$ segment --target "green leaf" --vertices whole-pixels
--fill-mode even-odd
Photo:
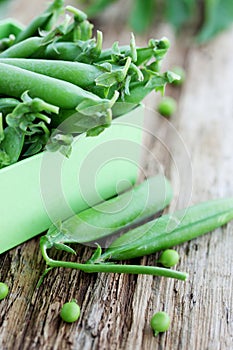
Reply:
[[[180,80],[180,76],[177,74],[171,71],[167,71],[165,74],[166,77],[169,83],[172,83],[173,81]]]
[[[112,72],[108,72],[104,73],[96,78],[95,82],[97,86],[108,87],[110,87],[118,82],[118,72],[116,71]]]
[[[188,21],[193,15],[196,4],[196,0],[166,0],[165,3],[165,17],[176,29],[180,29],[182,25]]]
[[[45,147],[48,151],[53,152],[59,151],[60,153],[64,155],[68,158],[70,156],[72,149],[73,136],[70,134],[65,134],[60,131],[57,128],[52,134]]]
[[[203,25],[197,39],[199,43],[205,42],[209,40],[223,30],[229,27],[233,21],[233,0],[205,0],[204,21]]]
[[[103,73],[103,74],[97,77],[95,81],[97,86],[108,87],[110,87],[116,83],[122,82],[126,78],[128,71],[131,66],[131,58],[129,57],[127,57],[126,62],[124,66],[120,68],[118,68],[110,72]]]
[[[148,1],[142,0],[134,0],[133,3],[133,7],[131,10],[129,19],[129,23],[131,27],[134,31],[138,33],[142,33],[146,31],[151,23],[153,19],[155,16],[155,0],[146,0]]]
[[[33,142],[23,154],[24,157],[26,157],[34,155],[38,153],[42,150],[43,147],[41,142],[35,142],[34,144]]]
[[[0,145],[1,156],[2,160],[1,158],[2,165],[9,165],[14,163],[18,160],[22,150],[24,141],[24,134],[20,131],[14,128],[7,126],[4,130],[4,138]],[[3,164],[7,162],[9,164]]]
[[[104,70],[102,71],[111,72],[112,70],[112,65],[108,62],[104,62],[99,64],[93,64],[96,66],[102,69]]]
[[[86,10],[86,14],[87,12],[88,17],[92,17],[103,11],[104,9],[112,3],[116,1],[117,0],[95,0],[91,6],[89,6]]]

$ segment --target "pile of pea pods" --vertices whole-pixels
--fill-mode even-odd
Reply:
[[[125,114],[138,106],[145,96],[154,90],[164,92],[166,84],[178,79],[177,75],[169,71],[160,73],[161,62],[170,46],[167,37],[160,40],[150,39],[147,47],[137,47],[133,33],[129,39],[129,45],[119,46],[118,42],[114,42],[111,48],[103,49],[103,33],[97,30],[93,36],[93,24],[89,22],[85,13],[71,6],[64,6],[64,0],[54,0],[43,13],[34,18],[25,28],[3,35],[0,31],[0,169],[46,149],[52,151],[60,151],[67,156],[70,155],[73,136],[84,132],[88,136],[95,136],[111,125],[112,119]],[[60,130],[59,126],[72,115],[73,122],[68,131]]]

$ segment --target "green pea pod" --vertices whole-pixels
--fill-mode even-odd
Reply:
[[[43,38],[39,37],[32,37],[27,39],[9,47],[9,48],[4,51],[0,53],[0,58],[23,58],[30,57],[33,53],[37,51],[39,46],[41,45]]]
[[[113,104],[117,96],[115,95],[112,100],[102,99],[95,95],[79,87],[68,82],[50,77],[13,66],[0,63],[0,93],[6,94],[10,96],[19,97],[26,91],[29,91],[30,96],[39,98],[50,104],[66,109],[74,109],[78,108],[78,111],[84,114],[87,113],[101,113],[102,115],[107,113]]]
[[[92,208],[88,209],[65,221],[59,228],[52,227],[46,235],[41,237],[40,242],[41,253],[47,264],[50,268],[46,269],[39,282],[39,286],[46,273],[54,267],[60,267],[78,269],[88,273],[100,272],[111,273],[146,274],[157,276],[162,276],[184,280],[188,277],[186,273],[160,267],[150,266],[115,264],[105,263],[98,260],[101,255],[101,249],[100,245],[90,260],[84,263],[79,263],[68,261],[60,261],[52,259],[48,256],[47,250],[53,247],[72,253],[76,252],[64,243],[72,243],[94,239],[96,240],[130,223],[134,223],[150,215],[163,208],[170,201],[171,195],[171,190],[170,185],[164,177],[154,177],[134,188],[132,193],[127,192],[115,198],[109,200]],[[132,204],[127,206],[129,199]],[[161,188],[166,191],[161,191]],[[155,191],[155,196],[152,195]]]
[[[53,42],[44,48],[38,50],[31,56],[34,58],[40,58],[58,60],[71,61],[75,61],[87,63],[91,63],[96,60],[99,56],[101,52],[103,39],[102,36],[102,32],[97,31],[97,39],[92,38],[86,41],[78,40],[74,42]]]
[[[64,0],[54,0],[43,13],[33,19],[25,29],[21,31],[17,37],[16,38],[16,43],[17,43],[31,37],[39,34],[39,30],[50,29],[50,28],[60,13],[62,12],[64,4]]]
[[[32,59],[22,59],[24,58],[19,59],[15,58],[11,59],[5,58],[0,59],[0,63],[4,63],[28,70],[33,72],[38,73],[69,82],[84,88],[89,86],[95,84],[95,79],[102,75],[104,73],[104,69],[102,69],[96,66],[84,63],[78,62],[74,62],[59,60]]]
[[[48,46],[44,47],[36,52],[32,56],[32,58],[37,58],[55,60],[71,61],[75,61],[80,54],[82,53],[82,49],[79,45],[74,42],[59,42],[51,43]]]
[[[233,219],[233,198],[227,199],[219,199],[201,203],[183,210],[180,210],[172,214],[168,214],[149,222],[126,233],[114,241],[100,258],[100,260],[104,260],[108,258],[119,260],[128,259],[139,257],[172,247],[195,238],[211,231],[225,224]]]
[[[48,247],[51,247],[51,244],[63,242],[64,243],[72,242],[81,243],[93,241],[105,237],[122,228],[142,220],[151,216],[165,207],[170,203],[172,196],[172,192],[171,185],[165,177],[160,175],[148,179],[138,186],[133,187],[132,191],[128,191],[118,196],[97,205],[69,218],[57,226],[52,226],[46,235]]]
[[[61,60],[52,60],[34,59],[26,58],[28,59],[18,58],[1,58],[0,54],[0,63],[4,63],[28,70],[33,72],[38,73],[62,80],[67,81],[75,85],[77,85],[83,88],[87,88],[91,89],[96,84],[99,86],[110,87],[114,84],[121,82],[125,79],[127,73],[130,65],[130,57],[126,62],[125,66],[114,66],[110,65],[109,69],[100,66],[87,64],[87,63],[65,61]]]

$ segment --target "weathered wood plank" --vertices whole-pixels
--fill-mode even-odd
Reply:
[[[73,349],[78,350],[103,349],[171,349],[178,350],[194,349],[223,350],[232,348],[233,336],[233,289],[232,272],[233,260],[232,256],[233,242],[232,238],[233,224],[231,223],[222,229],[179,247],[181,258],[178,268],[189,273],[189,281],[183,282],[148,276],[139,276],[111,274],[85,274],[81,272],[61,269],[51,271],[40,288],[35,287],[44,268],[44,264],[39,251],[39,239],[37,238],[0,256],[0,279],[6,281],[10,288],[10,296],[0,303],[0,350],[23,349]],[[155,33],[158,37],[166,35],[172,38],[172,47],[165,66],[170,67],[174,64],[182,64],[186,67],[187,77],[185,85],[179,90],[170,89],[166,92],[176,97],[179,102],[179,109],[170,122],[160,117],[153,111],[159,98],[151,96],[146,102],[148,109],[145,126],[145,145],[148,150],[143,161],[145,175],[151,175],[162,169],[171,178],[175,191],[175,198],[169,210],[221,196],[233,196],[232,180],[233,162],[232,150],[233,110],[232,99],[233,83],[232,48],[233,31],[226,32],[206,46],[200,48],[193,46],[188,49],[182,42],[176,43],[168,27],[163,27]],[[165,310],[170,314],[172,322],[171,330],[155,339],[149,325],[150,318],[156,310]],[[77,323],[70,325],[63,324],[58,316],[61,304],[73,298],[81,305],[81,317]],[[128,43],[128,32],[120,28],[113,21],[105,32],[106,46],[114,40],[119,40],[123,43]],[[91,251],[87,246],[79,249],[79,256],[84,260],[90,256]],[[157,255],[140,259],[141,263],[154,264]],[[145,43],[146,37],[138,40],[139,45]]]

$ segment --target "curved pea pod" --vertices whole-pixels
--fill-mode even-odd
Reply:
[[[153,215],[164,208],[170,203],[172,196],[172,190],[169,181],[163,176],[159,175],[148,179],[139,185],[133,187],[131,191],[128,191],[118,196],[97,205],[67,219],[59,225],[55,225],[50,228],[45,238],[47,238],[47,244],[52,246],[56,243],[81,243],[93,241],[105,237],[122,228],[140,221]]]
[[[41,253],[48,267],[41,277],[38,286],[42,283],[44,277],[53,267],[58,267],[78,269],[88,273],[100,272],[109,273],[144,274],[174,278],[182,280],[186,280],[188,274],[174,270],[155,266],[129,265],[104,262],[101,258],[101,248],[98,244],[96,250],[91,258],[84,263],[79,263],[70,261],[56,260],[50,258],[47,251],[53,247],[57,249],[76,254],[72,248],[66,245],[66,243],[76,243],[82,241],[83,243],[92,239],[96,240],[109,234],[122,227],[139,221],[145,218],[163,208],[171,200],[171,188],[165,177],[158,176],[150,179],[138,186],[134,187],[132,193],[128,192],[84,211],[66,221],[58,227],[51,227],[47,234],[40,239],[40,245]],[[129,195],[131,195],[129,207],[126,205],[129,199]]]
[[[36,58],[40,58],[56,60],[73,61],[75,61],[77,58],[82,52],[81,48],[75,43],[73,42],[58,42],[56,43],[52,43],[50,44],[41,51],[37,53],[37,52],[31,57]]]
[[[233,198],[227,199],[219,199],[201,203],[183,210],[180,210],[172,214],[168,214],[147,223],[128,232],[117,239],[113,242],[101,257],[102,260],[109,258],[117,260],[129,259],[154,253],[154,252],[169,248],[190,240],[209,232],[225,224],[233,219]]]
[[[37,73],[31,72],[27,70],[13,66],[0,63],[0,93],[15,97],[20,97],[27,90],[32,97],[38,97],[46,102],[65,109],[75,109],[79,112],[87,115],[94,114],[108,114],[110,109],[118,96],[116,93],[112,100],[102,99],[95,95],[73,84]]]
[[[0,63],[8,64],[14,66],[34,72],[38,73],[66,81],[84,88],[89,86],[95,84],[95,79],[103,74],[103,69],[96,66],[84,63],[59,60],[32,59],[28,58],[27,59],[19,58],[1,58],[0,54]]]
[[[16,44],[11,46],[7,49],[0,53],[0,58],[23,58],[30,57],[33,53],[37,51],[41,44],[42,44],[43,38],[39,37],[32,37],[24,40]]]
[[[54,0],[48,7],[45,11],[33,19],[25,29],[20,32],[16,39],[16,43],[24,40],[35,35],[38,35],[39,30],[49,30],[52,26],[54,22],[62,11],[63,10],[64,0]]]
[[[41,58],[58,60],[77,61],[87,63],[91,63],[98,58],[101,52],[102,48],[102,40],[103,42],[102,32],[97,31],[97,38],[95,39],[93,38],[86,41],[78,40],[74,42],[70,42],[66,41],[64,42],[60,41],[50,44],[44,48],[40,49],[31,56],[34,58]]]
[[[69,82],[80,87],[92,89],[90,88],[96,84],[105,87],[109,87],[116,83],[121,82],[124,80],[128,71],[130,63],[130,57],[126,66],[115,66],[109,65],[109,67],[103,67],[80,62],[75,62],[59,60],[32,59],[28,58],[27,59],[21,58],[2,58],[0,53],[0,63],[8,64],[14,66],[34,72],[38,73]]]

